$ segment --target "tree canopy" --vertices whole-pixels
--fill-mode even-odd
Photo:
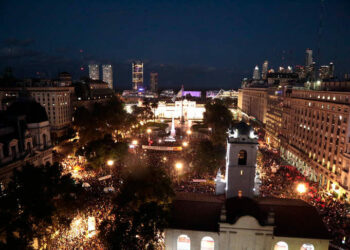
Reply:
[[[211,139],[214,144],[223,144],[225,141],[226,136],[226,132],[232,122],[233,118],[233,116],[230,110],[220,101],[216,101],[212,103],[207,103],[205,106],[206,110],[204,113],[204,118],[203,120],[206,125],[212,129],[212,132],[210,136]]]
[[[105,245],[110,249],[154,249],[159,243],[162,236],[162,232],[167,225],[168,217],[170,212],[169,208],[171,200],[174,194],[171,186],[171,182],[169,178],[165,173],[163,169],[151,165],[147,166],[140,162],[130,167],[124,178],[122,186],[113,203],[114,207],[112,213],[114,220],[107,220],[102,223],[100,236]]]
[[[51,233],[55,232],[58,226],[69,226],[71,220],[74,216],[74,212],[80,206],[76,198],[80,191],[80,187],[76,185],[70,175],[62,175],[62,169],[60,165],[56,163],[52,165],[47,164],[46,166],[35,167],[32,165],[26,165],[20,170],[15,170],[11,180],[6,188],[2,193],[0,197],[0,234],[6,239],[6,243],[0,243],[0,247],[12,249],[30,249],[33,243],[34,238],[39,239],[39,244],[43,241],[48,240]]]

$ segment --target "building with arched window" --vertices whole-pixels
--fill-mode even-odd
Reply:
[[[290,250],[294,249],[307,250],[327,250],[331,236],[323,223],[322,219],[315,208],[302,200],[290,199],[281,199],[269,197],[256,197],[254,190],[257,185],[256,162],[257,140],[253,129],[242,121],[229,129],[227,141],[226,166],[225,178],[222,177],[220,170],[216,178],[216,195],[212,195],[193,193],[178,193],[172,205],[170,226],[165,230],[165,247],[170,250],[195,249],[207,250],[248,249],[263,250],[267,249],[276,250]]]

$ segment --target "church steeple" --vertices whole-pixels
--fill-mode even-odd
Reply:
[[[257,138],[252,127],[243,122],[241,122],[230,128],[228,132],[226,160],[226,177],[225,175],[226,185],[225,189],[226,193],[226,198],[229,198],[239,196],[253,197],[256,192],[255,184],[256,176],[256,168],[257,144]]]

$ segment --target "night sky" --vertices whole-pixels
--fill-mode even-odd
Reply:
[[[131,60],[140,59],[145,62],[145,83],[149,82],[149,71],[159,71],[160,87],[179,87],[182,83],[187,88],[238,88],[242,77],[251,77],[255,65],[261,66],[264,60],[268,60],[271,67],[304,64],[306,47],[314,50],[314,59],[317,63],[326,64],[333,60],[335,64],[336,74],[341,77],[350,70],[350,0],[301,0],[287,1],[279,0],[271,1],[255,0],[233,1],[202,1],[162,1],[149,0],[107,1],[98,0],[41,1],[1,0],[0,5],[0,70],[10,65],[17,77],[28,77],[36,75],[42,77],[56,77],[59,71],[70,71],[76,79],[88,72],[79,70],[81,65],[85,65],[91,62],[101,63],[112,63],[114,67],[115,85],[119,88],[131,88]]]

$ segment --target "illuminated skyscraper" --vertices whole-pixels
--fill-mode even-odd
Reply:
[[[266,79],[267,78],[268,68],[268,62],[269,61],[265,60],[262,67],[262,79]]]
[[[93,80],[99,80],[99,65],[95,64],[89,64],[89,78]]]
[[[108,64],[106,65],[102,65],[103,81],[107,83],[108,83],[109,88],[112,89],[113,89],[113,76],[112,65]]]
[[[143,87],[143,62],[139,61],[136,61],[132,63],[132,80],[133,88],[134,90],[138,90],[138,89]]]
[[[256,66],[253,73],[253,79],[255,80],[259,80],[260,78],[260,73],[259,68],[260,67]]]
[[[329,67],[329,76],[330,78],[334,78],[334,66],[333,62],[330,62]]]
[[[310,49],[306,49],[306,57],[305,66],[311,66],[313,62],[312,54],[312,50]]]
[[[154,92],[158,90],[158,73],[156,72],[151,72],[150,75],[150,90]]]

